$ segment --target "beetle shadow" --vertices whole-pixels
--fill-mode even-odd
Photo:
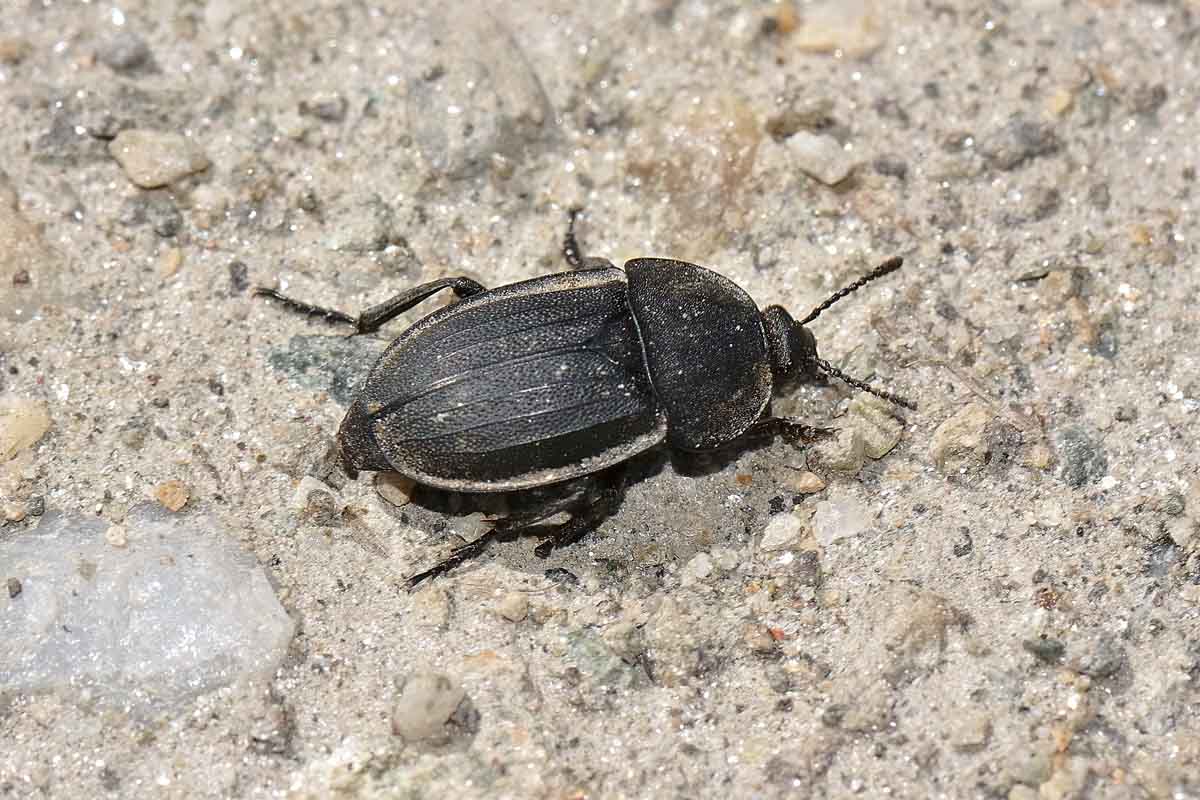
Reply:
[[[513,515],[527,515],[568,505],[575,498],[590,491],[598,481],[600,472],[545,486],[505,492],[483,493],[453,491],[417,484],[410,490],[410,504],[404,508],[417,512],[412,522],[422,529],[438,532],[446,528],[445,518],[461,518],[475,513],[498,519]],[[664,469],[669,460],[668,449],[660,446],[639,454],[624,463],[626,487],[651,479]],[[530,526],[529,531],[532,536],[538,532],[539,526]]]

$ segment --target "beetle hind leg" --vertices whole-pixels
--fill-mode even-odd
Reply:
[[[370,307],[356,316],[337,310],[315,305],[284,295],[272,288],[256,286],[253,291],[254,296],[266,296],[277,300],[290,310],[310,316],[319,316],[330,322],[338,322],[353,325],[359,334],[374,332],[388,322],[441,290],[451,288],[460,299],[485,291],[485,287],[473,280],[462,276],[443,278],[413,287],[379,304]]]
[[[562,242],[562,253],[569,266],[574,270],[584,270],[606,268],[613,267],[612,263],[607,259],[596,257],[583,257],[575,232],[576,220],[582,211],[581,207],[571,207],[568,212],[568,226]]]

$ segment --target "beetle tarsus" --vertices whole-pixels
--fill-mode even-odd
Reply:
[[[463,563],[474,558],[483,552],[492,539],[500,538],[505,529],[499,528],[492,528],[485,532],[473,541],[457,548],[433,567],[413,575],[406,579],[405,584],[406,589],[411,591],[426,580],[441,576]]]
[[[583,261],[575,232],[575,226],[577,218],[582,211],[581,207],[571,207],[568,211],[568,226],[562,242],[562,250],[564,258],[572,269],[584,269]]]
[[[780,436],[786,441],[793,444],[812,444],[835,435],[835,429],[816,427],[805,423],[798,419],[789,417],[771,417],[757,421],[748,431],[751,435]]]
[[[586,257],[582,255],[582,251],[575,233],[575,225],[578,217],[584,210],[580,207],[573,207],[568,210],[568,226],[562,242],[562,253],[569,266],[574,270],[586,270],[608,268],[613,266],[609,260],[601,257]]]
[[[284,295],[275,289],[261,286],[255,286],[252,291],[253,296],[266,296],[278,301],[289,310],[309,316],[319,316],[329,322],[345,323],[357,326],[357,318],[337,310],[315,305]]]

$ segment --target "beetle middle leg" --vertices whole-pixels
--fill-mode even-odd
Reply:
[[[549,535],[535,547],[534,554],[540,558],[545,558],[556,549],[576,543],[616,511],[624,497],[626,484],[626,465],[621,463],[595,476],[595,484],[581,498],[568,521],[553,527]]]
[[[543,559],[555,550],[577,542],[593,530],[617,509],[624,497],[627,471],[624,464],[619,464],[592,477],[592,485],[578,496],[564,502],[552,503],[533,512],[511,514],[474,540],[455,549],[434,566],[411,576],[404,582],[410,591],[426,580],[443,575],[458,566],[480,555],[492,541],[513,539],[527,533],[538,533],[548,527],[549,533],[541,533],[543,540],[534,548],[534,555]],[[571,514],[570,519],[563,523],[545,526],[543,521],[565,511]]]
[[[259,286],[254,288],[253,294],[257,296],[268,296],[279,301],[290,310],[311,316],[321,316],[328,321],[346,323],[354,326],[357,333],[362,334],[374,332],[391,320],[442,290],[451,288],[460,299],[485,291],[485,287],[473,280],[461,276],[443,278],[413,287],[379,304],[370,307],[357,316],[333,309],[314,305],[282,294],[275,289]]]

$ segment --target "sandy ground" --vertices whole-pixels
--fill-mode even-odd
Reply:
[[[0,242],[0,390],[7,402],[46,410],[49,432],[5,455],[2,541],[29,534],[44,510],[85,513],[115,524],[169,481],[181,481],[186,514],[208,514],[261,563],[296,630],[274,676],[199,695],[148,717],[93,703],[75,689],[0,699],[0,797],[837,797],[1200,798],[1200,351],[1197,347],[1196,191],[1200,8],[1194,0],[984,3],[779,4],[682,2],[455,4],[211,0],[6,0],[0,28]],[[638,460],[626,504],[591,538],[542,562],[523,537],[411,595],[403,581],[483,523],[470,500],[390,487],[311,476],[371,355],[423,310],[412,311],[378,337],[356,337],[249,296],[248,285],[279,283],[298,295],[355,311],[419,281],[462,274],[494,286],[563,269],[558,243],[568,206],[582,205],[586,251],[617,260],[647,254],[693,259],[799,314],[886,256],[904,255],[907,268],[842,302],[813,325],[825,358],[917,399],[918,413],[862,402],[840,385],[802,387],[775,406],[843,429],[837,440],[808,453],[781,441],[705,460],[652,453]]]

